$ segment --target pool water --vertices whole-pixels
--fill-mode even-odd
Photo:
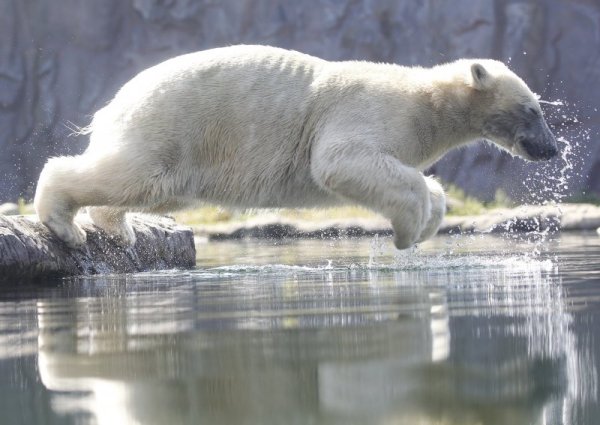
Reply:
[[[600,424],[599,384],[600,344],[600,236],[580,233],[545,238],[542,242],[514,236],[449,236],[436,238],[409,252],[395,252],[389,238],[318,240],[210,242],[198,244],[198,269],[60,280],[36,286],[15,285],[0,292],[0,424],[499,424]]]

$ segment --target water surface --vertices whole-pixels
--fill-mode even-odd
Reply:
[[[598,397],[600,342],[600,238],[595,234],[575,234],[537,242],[494,236],[438,237],[412,252],[396,253],[388,239],[214,242],[198,246],[198,269],[64,280],[34,287],[16,286],[0,293],[0,424],[13,424],[377,424],[595,424],[600,416]]]

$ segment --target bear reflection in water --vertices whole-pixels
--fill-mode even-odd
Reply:
[[[87,297],[67,303],[50,299],[38,302],[39,344],[39,372],[44,385],[55,392],[52,407],[63,414],[91,414],[100,425],[119,423],[220,423],[224,424],[339,423],[415,423],[476,424],[539,423],[540,418],[560,417],[571,380],[581,372],[568,369],[578,355],[568,328],[569,316],[556,310],[556,299],[531,299],[531,307],[511,312],[506,306],[523,301],[508,282],[500,304],[489,298],[481,300],[479,316],[457,310],[450,316],[445,292],[417,285],[403,288],[380,282],[376,285],[308,285],[292,303],[284,294],[288,287],[285,282],[254,282],[249,278],[242,286],[226,280],[177,286],[177,291],[142,290],[128,279],[126,297]],[[544,296],[561,297],[543,290]]]

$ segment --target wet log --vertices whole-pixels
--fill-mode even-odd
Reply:
[[[70,249],[33,216],[0,216],[0,284],[17,284],[28,281],[50,279],[57,277],[100,274],[126,273],[177,268],[192,268],[195,264],[195,250],[193,233],[190,228],[178,225],[171,218],[140,215],[134,215],[130,217],[137,239],[134,247],[126,247],[91,223],[87,215],[80,215],[77,220],[87,232],[87,243],[80,249]]]

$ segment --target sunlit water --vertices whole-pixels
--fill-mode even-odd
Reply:
[[[255,242],[217,242],[199,245],[198,270],[64,280],[41,287],[17,287],[0,292],[0,424],[100,423],[104,424],[596,424],[600,415],[598,400],[600,341],[600,238],[594,234],[547,239],[540,255],[536,243],[491,236],[437,238],[412,252],[396,254],[387,238],[328,241]]]

